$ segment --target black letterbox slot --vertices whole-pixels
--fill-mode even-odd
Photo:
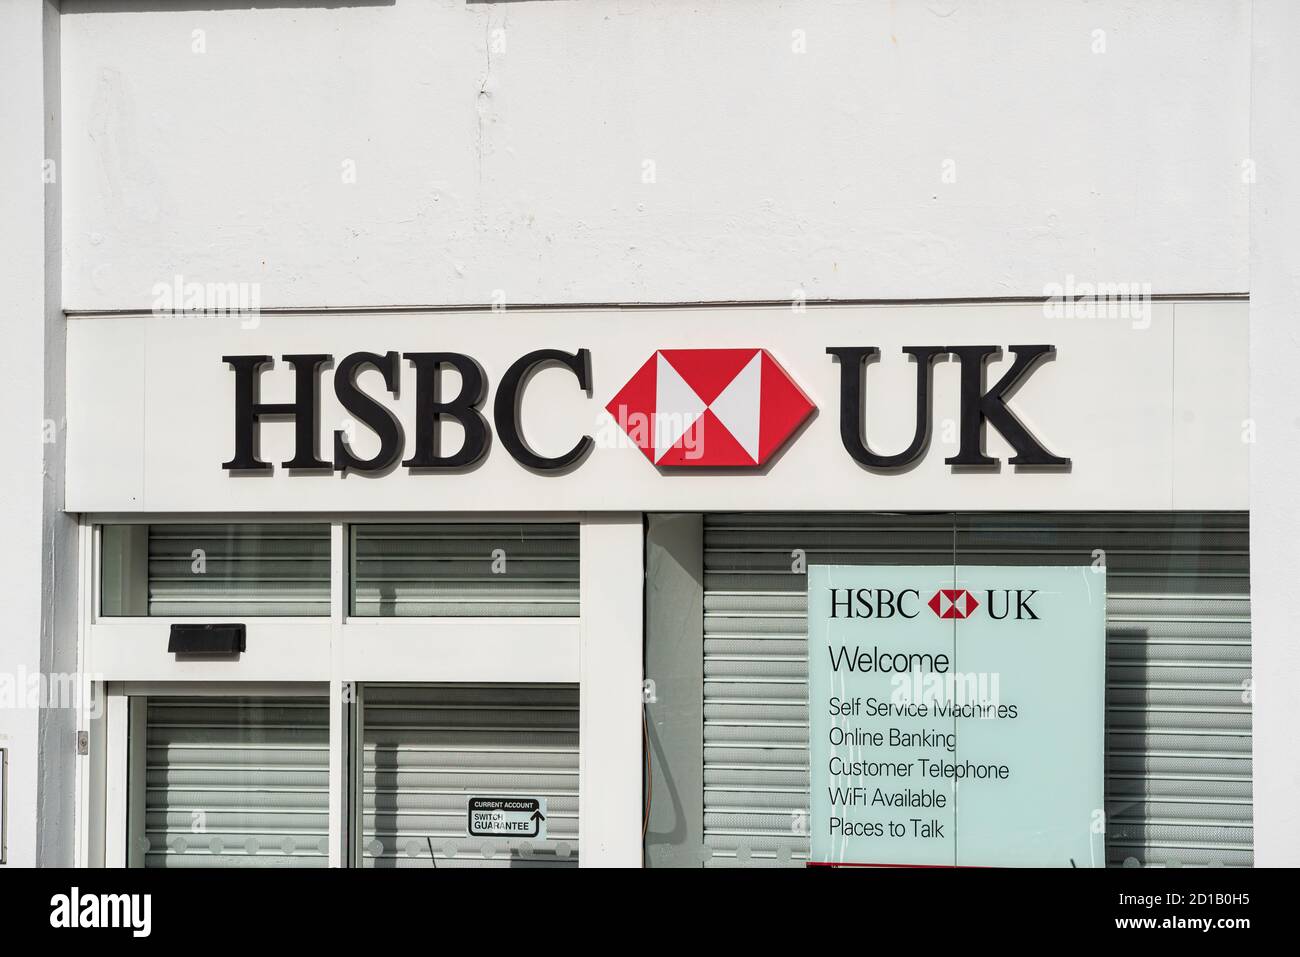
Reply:
[[[246,625],[240,624],[172,624],[170,631],[168,652],[180,655],[204,655],[217,656],[238,654],[246,651]]]

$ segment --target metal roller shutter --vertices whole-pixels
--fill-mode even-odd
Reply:
[[[799,863],[808,855],[803,816],[807,809],[806,617],[804,576],[791,569],[800,549],[808,564],[1074,564],[1104,560],[1108,571],[1106,796],[1108,864],[1249,866],[1253,859],[1249,682],[1251,661],[1247,517],[1237,513],[1056,513],[1049,515],[713,515],[705,518],[704,723],[705,841],[712,865]]]
[[[470,616],[577,616],[579,612],[579,537],[577,524],[370,524],[353,526],[352,571],[354,590],[351,613],[356,616]]]
[[[329,614],[330,560],[330,530],[327,524],[250,524],[150,525],[148,531],[148,613],[152,616],[324,616]],[[195,549],[202,551],[202,572],[195,571]]]
[[[364,690],[363,867],[577,866],[578,856],[579,693],[577,685],[454,685],[366,685]],[[470,796],[541,796],[547,800],[547,839],[543,841],[472,838],[467,836],[466,800]]]
[[[324,867],[328,862],[328,707],[324,698],[287,698],[149,697],[147,703],[143,806],[144,835],[135,834],[134,859],[149,867]]]

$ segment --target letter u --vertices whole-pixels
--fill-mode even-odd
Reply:
[[[875,469],[897,469],[909,465],[920,457],[929,443],[931,422],[930,401],[933,362],[938,356],[949,354],[947,347],[905,347],[902,351],[913,358],[917,365],[917,379],[914,434],[910,444],[902,453],[883,455],[870,450],[863,434],[863,405],[865,370],[867,362],[879,355],[876,347],[829,347],[826,352],[837,358],[841,365],[840,427],[842,443],[851,456],[862,465]]]

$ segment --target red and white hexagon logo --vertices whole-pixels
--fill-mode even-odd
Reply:
[[[979,607],[979,603],[971,593],[964,589],[940,589],[928,602],[929,607],[942,619],[965,619]]]
[[[656,466],[752,467],[764,464],[792,435],[816,407],[766,349],[684,349],[655,351],[605,408],[638,447]]]

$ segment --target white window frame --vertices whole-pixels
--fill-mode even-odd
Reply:
[[[129,698],[160,694],[269,695],[330,694],[330,867],[344,867],[355,852],[344,845],[349,833],[359,841],[359,827],[345,827],[345,815],[359,810],[346,794],[349,729],[347,702],[350,691],[366,681],[578,683],[580,687],[580,863],[585,866],[641,866],[641,775],[643,527],[642,513],[202,514],[99,514],[81,517],[79,662],[104,710],[97,722],[84,712],[78,727],[91,729],[91,761],[79,763],[77,861],[80,866],[126,866],[128,830]],[[307,618],[205,618],[246,623],[249,649],[235,661],[179,661],[165,651],[171,624],[195,619],[174,617],[108,617],[100,614],[101,526],[109,524],[289,522],[330,524],[330,616]],[[381,522],[421,524],[485,523],[576,523],[580,542],[580,611],[577,617],[350,618],[349,525]],[[586,794],[601,795],[600,801],[585,802]]]

